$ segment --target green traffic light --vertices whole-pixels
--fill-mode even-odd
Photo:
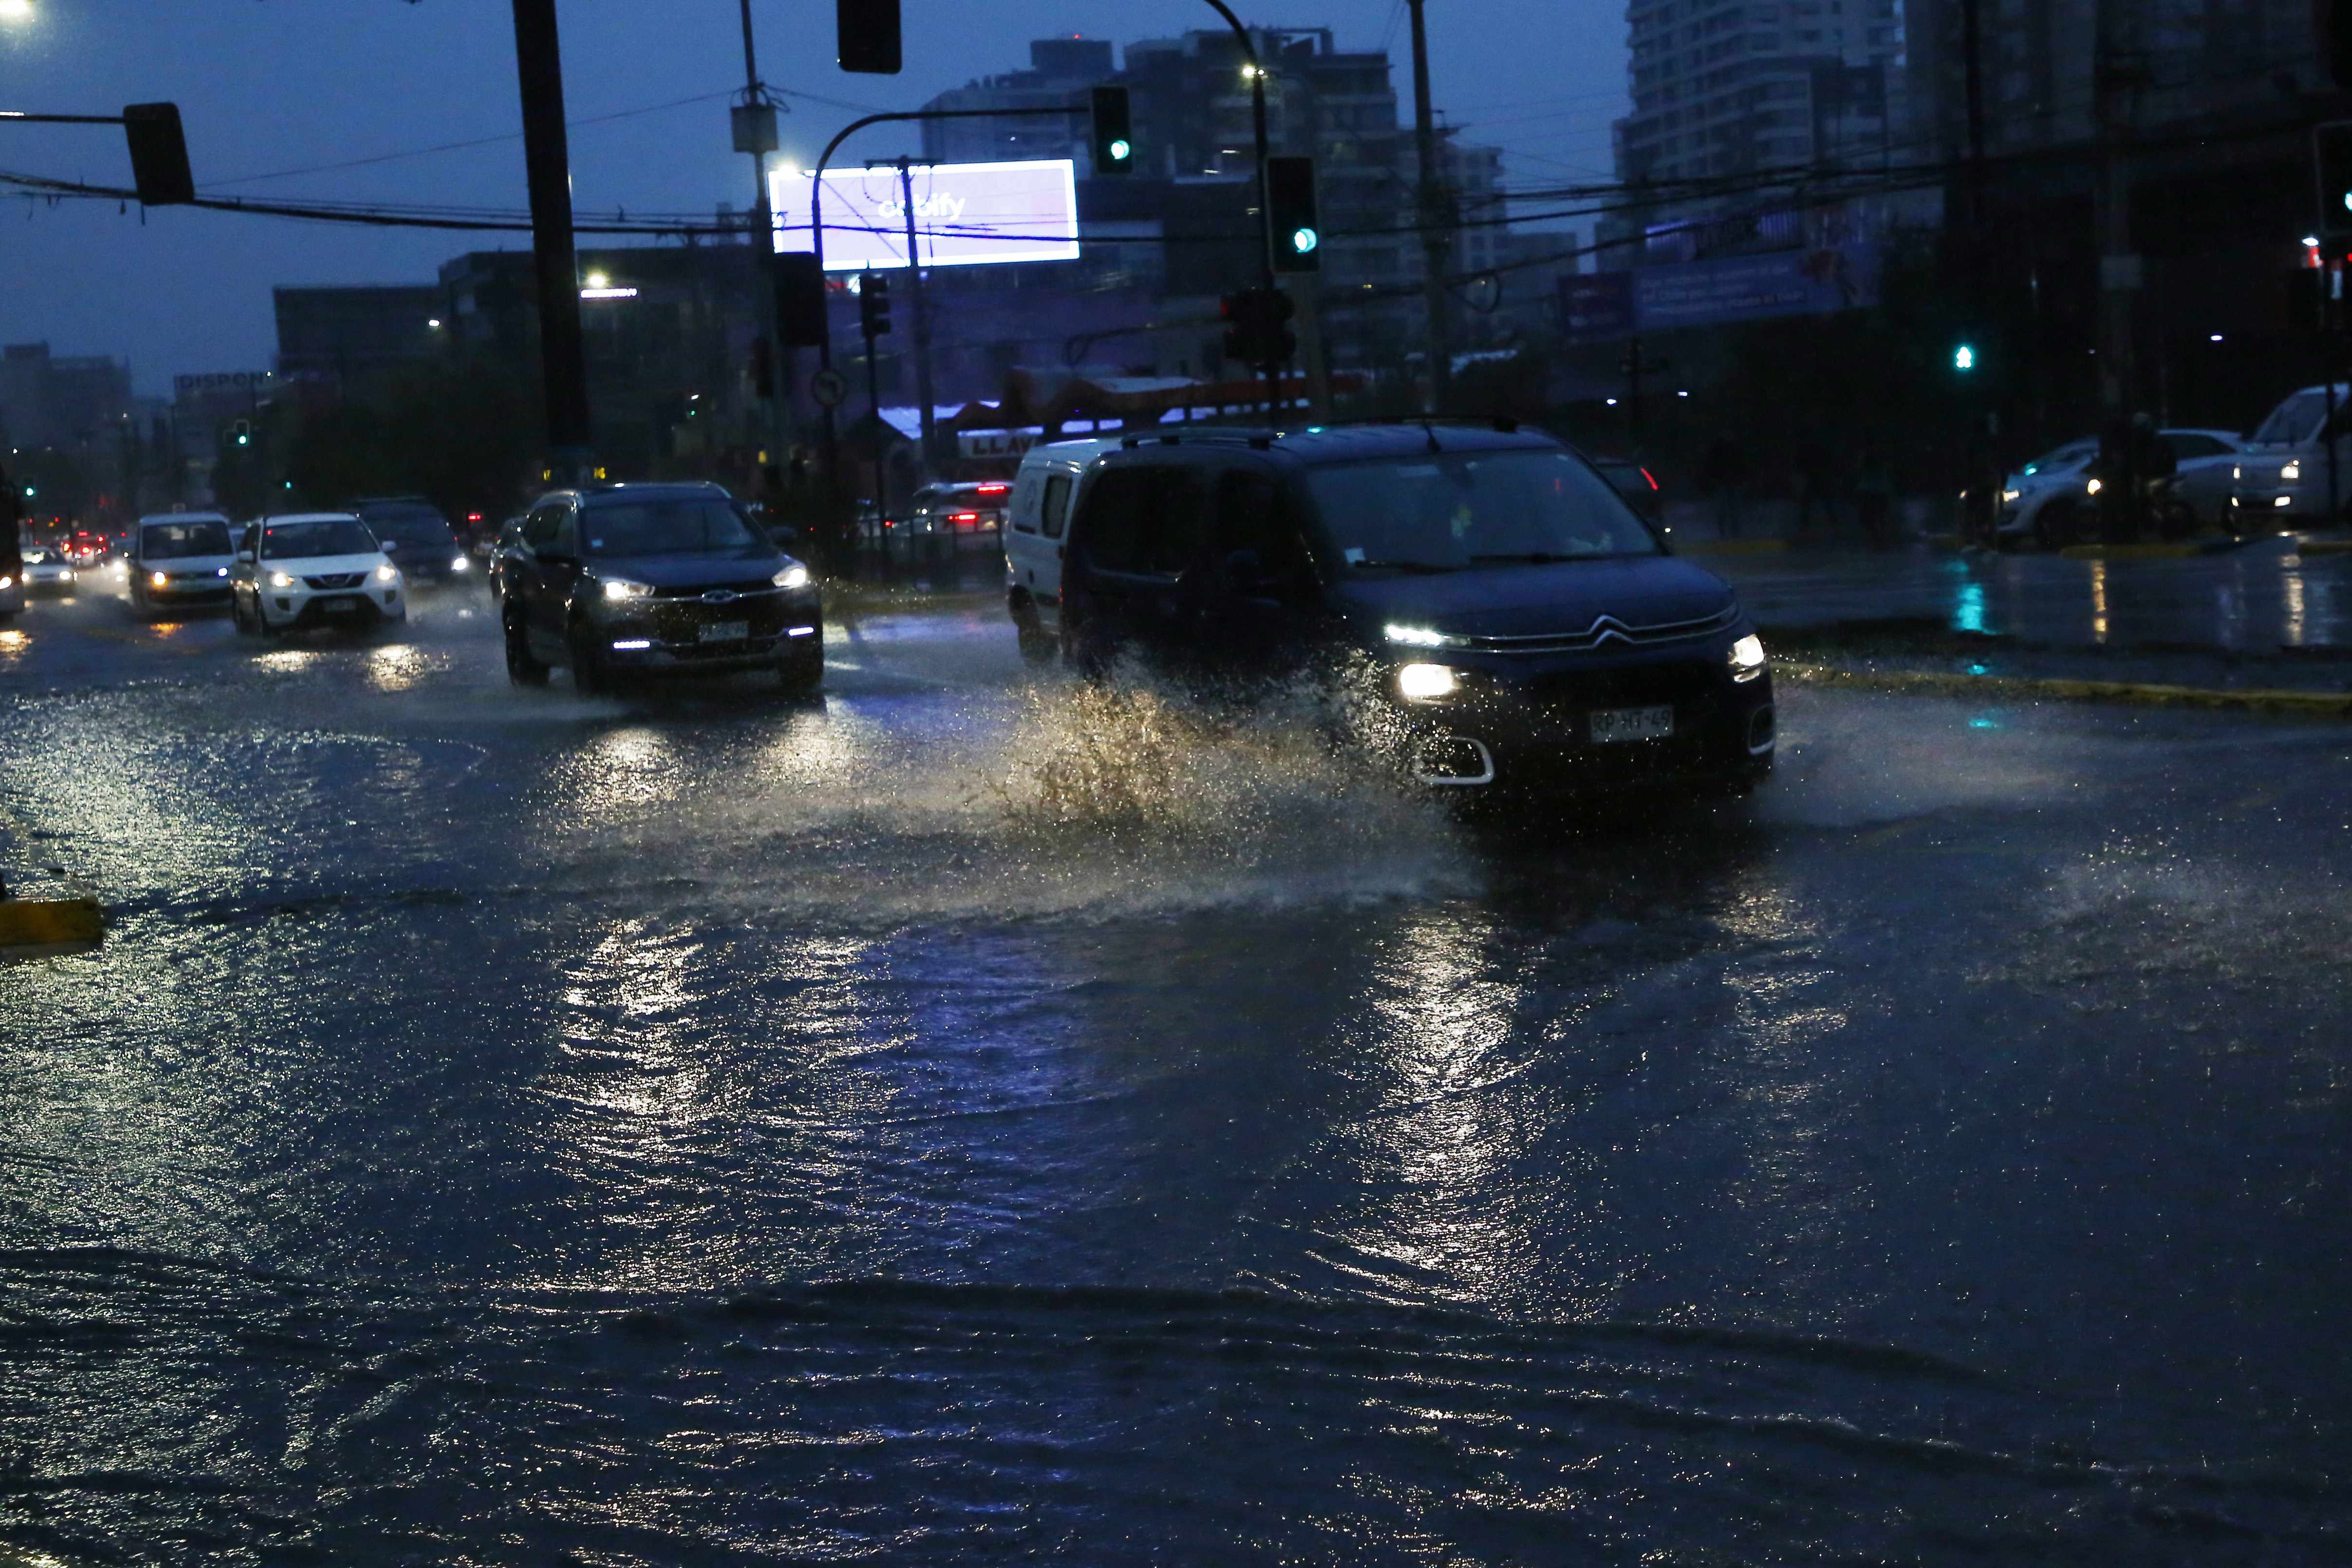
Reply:
[[[1314,228],[1302,226],[1293,232],[1291,241],[1295,252],[1303,255],[1313,252],[1319,245],[1319,237]]]
[[[1953,364],[1956,372],[1970,372],[1976,368],[1976,353],[1971,345],[1962,344],[1956,349],[1953,357]]]
[[[1132,149],[1130,143],[1123,138],[1110,141],[1107,149],[1112,161],[1124,163],[1131,156]]]

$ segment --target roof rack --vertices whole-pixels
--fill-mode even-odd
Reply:
[[[1268,449],[1275,439],[1285,432],[1244,426],[1203,426],[1189,430],[1165,428],[1128,434],[1121,437],[1121,449],[1130,449],[1151,445],[1238,445],[1258,449]]]

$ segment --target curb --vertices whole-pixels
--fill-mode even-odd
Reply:
[[[1861,671],[1826,665],[1775,662],[1775,672],[1802,685],[1845,686],[1899,692],[1927,692],[1942,695],[2103,702],[2264,712],[2313,719],[2352,719],[2352,692],[2323,692],[2270,689],[2224,689],[2084,679],[1979,676],[1928,671]]]
[[[2178,559],[2223,553],[2254,542],[2250,539],[2229,538],[2209,541],[2199,540],[2111,544],[2088,543],[2064,546],[2057,552],[2060,558],[2077,561]]]
[[[101,945],[104,921],[101,908],[95,897],[79,896],[50,900],[0,900],[0,961],[95,951]]]
[[[2296,553],[2304,555],[2315,555],[2352,553],[2352,540],[2343,539],[2301,541],[2294,548]]]
[[[1751,555],[1785,552],[1788,549],[1788,540],[1777,538],[1722,539],[1677,542],[1675,547],[1675,553],[1685,555]]]

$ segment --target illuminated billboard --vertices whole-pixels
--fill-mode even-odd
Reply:
[[[1052,160],[914,166],[911,172],[916,247],[924,268],[1078,259],[1079,252],[1073,161]],[[886,270],[907,266],[907,222],[899,171],[894,166],[826,171],[824,182],[824,265],[827,271]],[[778,221],[777,251],[810,251],[813,175],[806,170],[778,170],[771,173],[771,203]]]

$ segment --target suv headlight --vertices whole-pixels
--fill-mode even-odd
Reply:
[[[1434,700],[1452,694],[1458,689],[1459,681],[1455,670],[1448,666],[1425,663],[1402,665],[1398,673],[1399,692],[1407,700],[1423,701]]]
[[[802,588],[807,585],[810,580],[809,573],[805,565],[794,564],[779,571],[772,579],[772,585],[781,589],[791,590]]]
[[[2282,481],[2291,482],[2299,481],[2301,475],[2301,468],[2299,462],[2288,462],[2281,468],[2279,477]]]
[[[603,597],[608,602],[625,601],[644,597],[653,593],[652,585],[640,582],[618,577],[603,579]]]
[[[400,579],[400,573],[391,563],[385,563],[378,567],[374,574],[378,582],[385,584],[397,583]]]
[[[281,571],[275,571],[270,574],[268,580],[269,585],[274,588],[288,589],[296,585],[296,578]]]
[[[1736,640],[1727,650],[1727,660],[1733,680],[1743,683],[1754,680],[1764,673],[1767,662],[1766,651],[1759,637],[1751,633]]]

